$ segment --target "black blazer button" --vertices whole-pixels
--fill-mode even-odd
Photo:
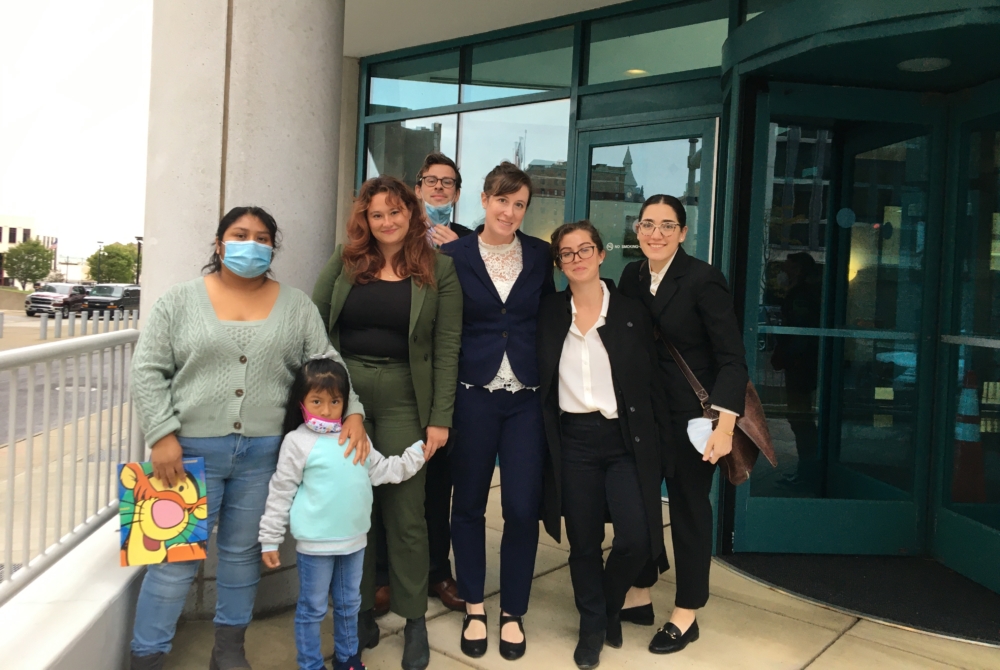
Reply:
[[[635,438],[635,442],[640,442],[640,438],[638,436],[636,437]]]
[[[505,338],[509,337],[508,336],[507,330],[502,333],[502,337]]]
[[[501,314],[506,314],[507,312],[506,308],[505,307],[501,309]]]
[[[417,342],[417,335],[413,335],[413,339],[412,337],[413,342]]]
[[[627,326],[629,327],[633,327],[633,324],[630,320],[628,323],[627,321]]]
[[[630,412],[635,412],[635,410],[634,406],[630,406],[632,407],[629,407]]]

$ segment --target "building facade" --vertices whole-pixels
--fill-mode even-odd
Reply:
[[[250,201],[275,210],[290,248],[279,253],[278,275],[308,290],[344,224],[352,190],[371,175],[392,174],[412,183],[425,153],[436,149],[454,158],[462,170],[464,190],[456,220],[472,226],[483,216],[478,195],[486,172],[502,160],[514,161],[532,175],[537,189],[522,230],[545,239],[561,222],[589,217],[605,237],[609,279],[640,254],[631,227],[644,197],[665,192],[682,198],[688,213],[687,252],[717,266],[729,279],[744,335],[750,373],[766,408],[780,464],[758,463],[749,484],[716,486],[717,552],[928,556],[1000,593],[1000,52],[984,47],[1000,39],[1000,4],[995,0],[654,0],[539,3],[540,20],[514,18],[489,33],[472,3],[454,3],[456,28],[440,42],[419,37],[371,27],[386,15],[344,3],[302,0],[277,18],[260,1],[156,3],[152,90],[144,301],[198,270],[188,239],[168,236],[178,219],[202,222],[185,230],[208,243],[220,212]],[[406,25],[417,3],[376,2]],[[203,34],[186,34],[177,27],[193,19]]]
[[[14,285],[14,280],[6,275],[3,269],[5,255],[14,246],[30,239],[38,240],[53,252],[52,271],[58,270],[56,260],[58,256],[58,239],[52,236],[40,235],[35,226],[35,220],[30,217],[21,217],[5,215],[0,215],[0,285]]]

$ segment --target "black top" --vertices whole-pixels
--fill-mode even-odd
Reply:
[[[341,353],[346,356],[356,355],[382,356],[405,361],[409,359],[408,335],[411,299],[411,279],[393,281],[377,280],[367,284],[353,286],[344,303],[339,319]]]

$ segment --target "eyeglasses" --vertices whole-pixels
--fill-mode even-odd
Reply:
[[[645,236],[651,236],[655,230],[659,230],[664,236],[675,232],[680,229],[680,225],[676,223],[667,223],[657,224],[650,220],[643,220],[638,222],[637,227],[637,232]]]
[[[591,246],[586,246],[576,251],[563,251],[558,254],[559,261],[564,264],[573,262],[577,256],[581,260],[592,258],[596,250],[596,246],[590,245]]]
[[[452,178],[440,178],[433,176],[424,176],[419,180],[421,184],[430,187],[435,187],[440,182],[443,188],[449,189],[456,186],[456,179]]]

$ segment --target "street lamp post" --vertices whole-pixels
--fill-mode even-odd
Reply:
[[[99,247],[97,259],[98,263],[96,278],[96,283],[101,283],[101,259],[103,247],[103,241],[98,241],[97,243]]]
[[[135,284],[139,286],[140,280],[141,270],[142,246],[143,236],[136,236],[135,238],[137,242],[137,255],[135,275]]]

